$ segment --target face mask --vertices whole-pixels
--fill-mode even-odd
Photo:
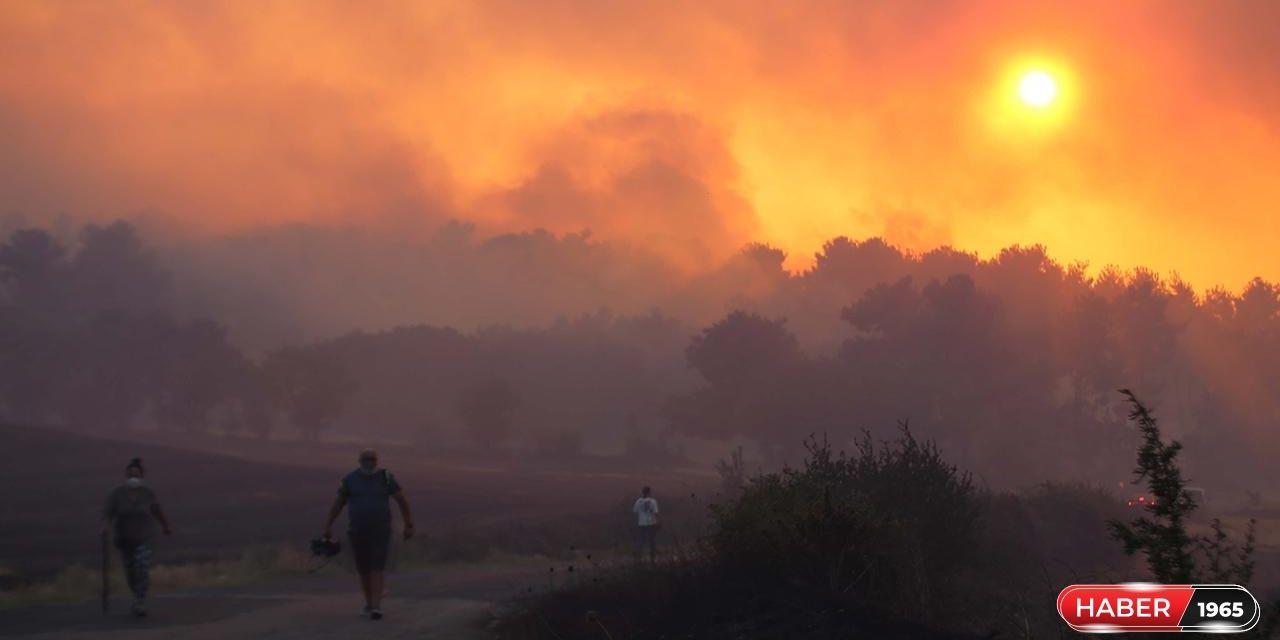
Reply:
[[[139,477],[131,477],[126,480],[125,485],[130,488],[140,488],[143,484],[143,478]]]

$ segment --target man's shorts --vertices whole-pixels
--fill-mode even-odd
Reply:
[[[349,531],[349,537],[353,554],[358,572],[364,574],[373,571],[385,571],[390,543],[390,526]]]

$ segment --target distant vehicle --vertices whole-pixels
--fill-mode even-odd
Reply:
[[[1147,495],[1141,495],[1127,501],[1127,507],[1144,506],[1151,506],[1156,504],[1156,500],[1153,496],[1149,501]]]
[[[1183,490],[1194,499],[1197,505],[1206,505],[1206,493],[1204,488],[1200,487],[1187,487]],[[1140,495],[1135,498],[1127,500],[1127,507],[1156,505],[1156,498],[1144,495]]]

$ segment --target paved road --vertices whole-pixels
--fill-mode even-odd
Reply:
[[[358,615],[362,602],[354,575],[327,575],[293,579],[247,587],[202,589],[156,596],[151,602],[151,616],[138,620],[128,615],[128,601],[122,597],[112,602],[112,613],[103,617],[97,602],[41,606],[0,612],[0,637],[130,640],[174,639],[213,640],[250,638],[335,640],[348,638],[477,640],[494,638],[486,626],[497,603],[520,593],[541,576],[540,568],[525,566],[491,567],[476,566],[391,574],[384,608],[386,618],[373,622]]]

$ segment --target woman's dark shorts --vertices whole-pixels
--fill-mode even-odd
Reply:
[[[382,528],[375,528],[349,531],[349,537],[353,554],[358,572],[364,574],[374,571],[384,571],[386,567],[390,541],[390,527]]]

